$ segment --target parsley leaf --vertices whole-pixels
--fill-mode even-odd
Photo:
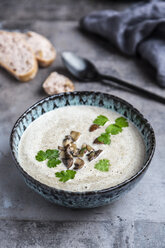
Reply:
[[[115,124],[122,128],[123,127],[128,127],[128,123],[127,119],[123,117],[120,117],[115,120]]]
[[[43,161],[47,159],[48,159],[47,165],[49,168],[53,168],[57,166],[57,165],[61,163],[62,162],[58,159],[59,155],[59,151],[55,149],[54,150],[48,149],[47,149],[45,153],[43,150],[40,150],[37,154],[35,158],[37,158],[35,159],[39,161]]]
[[[48,149],[47,151],[46,149],[46,155],[48,159],[54,158],[58,158],[59,156],[59,151],[55,149],[55,150]]]
[[[106,144],[110,144],[111,142],[110,135],[107,133],[102,133],[97,139],[98,141],[103,143]]]
[[[106,133],[111,133],[109,134],[115,135],[121,132],[122,132],[122,128],[119,126],[115,124],[111,124],[106,128],[105,132],[106,130]]]
[[[47,158],[47,157],[46,153],[42,150],[40,150],[35,157],[36,159],[37,160],[41,162],[42,161],[46,160]]]
[[[57,165],[61,163],[61,161],[60,160],[55,158],[52,158],[48,160],[47,165],[49,168],[53,168],[57,166]]]
[[[92,122],[95,124],[96,124],[100,126],[104,126],[105,123],[109,120],[106,116],[101,115],[97,116],[97,118]]]
[[[109,167],[110,165],[109,160],[105,159],[100,160],[97,164],[96,162],[94,169],[95,168],[98,170],[103,171],[101,172],[105,172],[109,171]]]
[[[58,181],[65,182],[71,179],[74,179],[76,172],[76,171],[71,170],[67,170],[65,171],[57,172],[55,173],[56,177],[60,178],[60,180]]]
[[[35,158],[37,159],[35,160],[41,161],[45,161],[43,160],[54,158],[58,158],[59,156],[59,151],[55,149],[55,150],[48,149],[48,151],[47,149],[45,153],[43,150],[40,150],[37,154]]]

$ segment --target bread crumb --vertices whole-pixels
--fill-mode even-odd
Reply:
[[[45,92],[49,95],[57,94],[63,92],[69,92],[74,91],[74,85],[70,80],[70,79],[56,72],[52,72],[44,82],[43,84],[43,88]]]

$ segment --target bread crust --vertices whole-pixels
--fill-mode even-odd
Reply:
[[[28,81],[35,77],[38,70],[38,64],[35,56],[33,52],[30,47],[26,44],[22,38],[22,42],[24,42],[24,44],[31,54],[32,54],[33,58],[33,64],[34,64],[31,70],[30,69],[27,73],[21,74],[19,74],[17,73],[1,61],[0,62],[0,66],[4,68],[5,69],[16,78],[21,81],[24,82]],[[7,31],[0,31],[0,35],[6,34],[10,35],[14,35],[15,34]]]
[[[41,67],[47,67],[51,65],[54,61],[56,57],[54,57],[54,58],[48,61],[40,59],[40,61],[38,58],[38,62]]]
[[[20,81],[25,82],[26,82],[33,79],[36,75],[38,71],[38,64],[36,59],[35,58],[34,66],[32,70],[27,73],[23,75],[19,75],[18,78]]]
[[[30,31],[25,34],[26,36],[26,40],[30,47],[30,44],[28,42],[28,38],[32,36],[39,35],[40,37],[41,38],[45,40],[46,40],[46,41],[49,45],[51,48],[52,58],[50,59],[45,59],[41,57],[43,56],[39,54],[35,54],[35,52],[33,51],[40,66],[42,67],[46,67],[52,64],[54,61],[56,57],[56,51],[54,47],[50,41],[45,37],[44,36],[32,31]]]

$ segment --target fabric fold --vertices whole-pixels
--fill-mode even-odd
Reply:
[[[106,39],[116,46],[122,53],[127,55],[134,56],[138,53],[145,60],[153,66],[156,72],[156,76],[158,84],[162,87],[165,87],[165,1],[156,0],[156,1],[144,2],[132,5],[131,7],[121,12],[110,10],[96,11],[86,16],[80,20],[80,27],[85,30],[89,32],[97,34]]]

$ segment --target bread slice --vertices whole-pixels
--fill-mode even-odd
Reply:
[[[13,34],[13,33],[5,31],[0,31],[0,65],[8,71],[18,79],[18,80],[23,81],[28,81],[33,78],[34,78],[38,70],[38,64],[36,60],[35,56],[31,49],[23,39],[19,36]]]
[[[51,95],[56,94],[63,92],[69,92],[74,90],[74,84],[66,77],[56,72],[52,72],[48,77],[43,84],[43,88],[47,94]]]
[[[45,67],[49,66],[55,59],[56,57],[56,53],[55,49],[49,40],[43,36],[35,32],[30,31],[25,34],[23,34],[28,44],[31,48],[32,50],[35,54],[37,59],[40,66]]]

